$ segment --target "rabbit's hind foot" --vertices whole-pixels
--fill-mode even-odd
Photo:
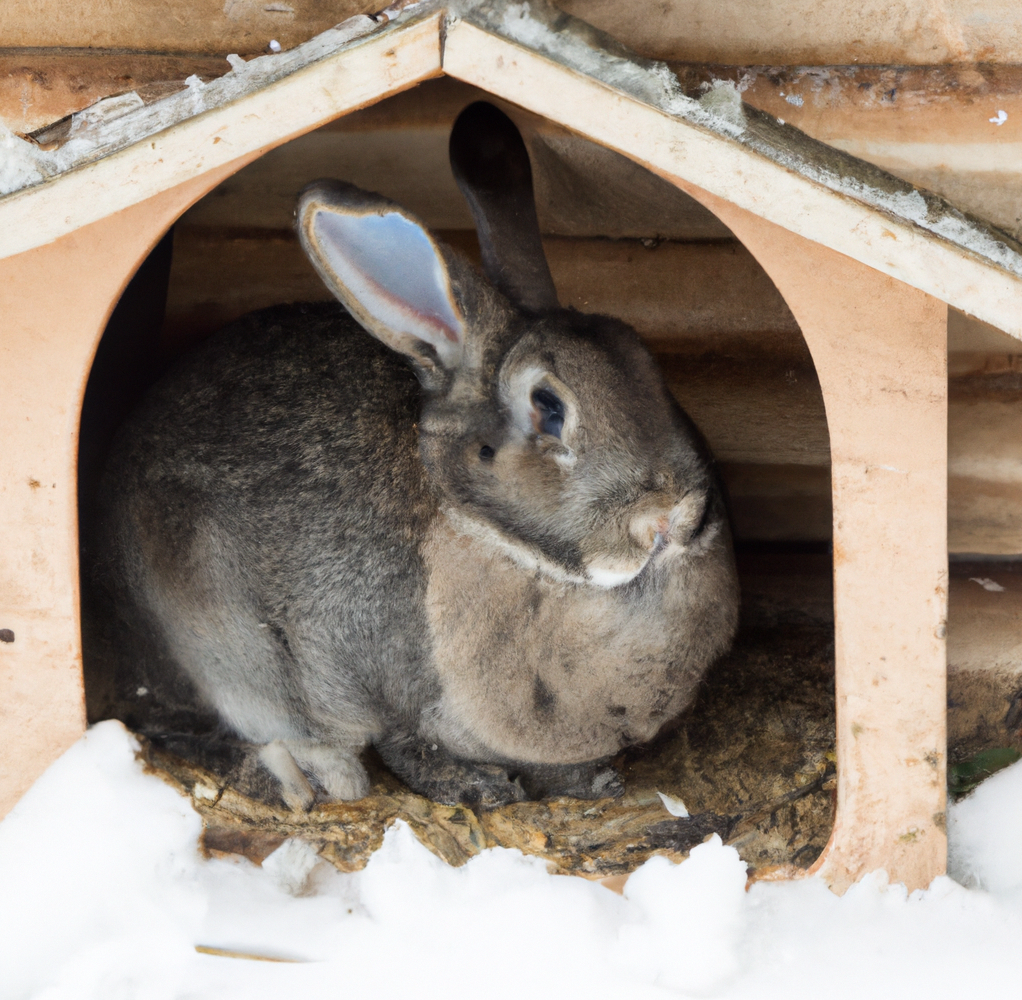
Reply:
[[[471,807],[491,808],[524,800],[527,796],[520,783],[510,776],[506,768],[495,764],[470,762],[453,757],[442,746],[419,737],[398,736],[376,745],[379,753],[389,768],[407,783],[412,790],[436,802],[449,805],[467,805]]]
[[[618,771],[605,762],[596,761],[577,764],[555,764],[551,765],[533,764],[522,765],[518,772],[520,782],[532,799],[567,797],[582,799],[620,798],[624,793],[624,783]]]
[[[290,810],[306,812],[315,800],[316,794],[309,777],[319,785],[331,800],[352,800],[364,797],[369,791],[368,775],[359,760],[356,751],[310,741],[276,740],[263,746],[259,752],[259,760],[279,782],[281,796]]]

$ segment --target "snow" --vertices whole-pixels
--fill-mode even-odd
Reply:
[[[833,998],[1010,995],[1022,968],[1022,763],[1006,768],[948,811],[952,874],[911,895],[876,872],[838,898],[817,881],[757,883],[746,893],[746,870],[735,850],[712,836],[679,865],[653,857],[628,880],[623,897],[584,879],[548,875],[544,863],[511,850],[491,849],[455,870],[420,846],[407,825],[395,824],[363,872],[340,875],[302,841],[287,841],[259,867],[244,860],[203,859],[196,846],[201,824],[189,801],[136,762],[134,739],[116,722],[96,725],[45,773],[0,826],[0,996],[4,999],[255,1000],[315,992],[321,995],[445,997],[468,990],[489,997],[663,998],[708,997],[779,1000],[811,991]]]
[[[0,121],[0,196],[39,182],[43,179],[42,155],[36,146],[16,135]]]
[[[984,590],[991,592],[1003,592],[1005,588],[989,578],[977,578],[969,578],[970,582],[974,582],[981,586]]]
[[[668,813],[676,817],[685,818],[690,815],[684,802],[679,798],[657,791],[657,793]]]

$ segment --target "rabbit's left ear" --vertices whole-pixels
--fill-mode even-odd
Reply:
[[[466,107],[459,115],[452,129],[449,144],[450,163],[457,183],[468,203],[476,224],[484,272],[494,286],[513,303],[533,312],[558,308],[557,293],[543,248],[535,204],[531,165],[528,150],[514,122],[494,105],[480,100]]]
[[[415,217],[383,197],[340,182],[321,181],[308,186],[300,195],[295,218],[302,247],[327,286],[367,331],[423,369],[456,367],[462,358],[466,321],[454,296],[446,259],[431,235]]]

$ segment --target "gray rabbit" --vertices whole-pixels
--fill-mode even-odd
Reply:
[[[633,331],[616,320],[560,309],[540,241],[527,151],[511,120],[487,103],[465,109],[451,134],[452,166],[477,220],[487,282],[400,206],[346,184],[319,181],[302,192],[295,216],[301,243],[317,271],[348,312],[336,305],[278,307],[245,317],[209,340],[152,389],[115,442],[101,489],[102,514],[89,577],[101,591],[99,634],[118,634],[120,669],[140,694],[208,710],[232,737],[250,743],[291,807],[307,808],[318,790],[335,799],[358,799],[369,789],[360,754],[369,744],[415,790],[440,801],[489,806],[553,793],[590,797],[621,794],[620,780],[605,762],[623,747],[649,740],[691,702],[703,673],[729,646],[737,624],[737,584],[722,494],[708,452]]]

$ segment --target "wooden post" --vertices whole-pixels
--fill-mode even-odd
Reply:
[[[795,234],[690,185],[683,185],[725,222],[766,269],[798,320],[816,365],[827,411],[832,457],[838,780],[836,824],[825,852],[811,870],[840,892],[868,871],[881,868],[910,889],[925,887],[946,868],[945,804],[946,800],[947,433],[946,304],[852,259]]]
[[[82,228],[49,244],[0,261],[0,522],[3,526],[0,586],[0,697],[0,817],[4,816],[41,772],[82,734],[85,726],[78,601],[77,448],[81,402],[95,350],[108,318],[130,276],[175,219],[194,201],[254,157],[255,153]]]

